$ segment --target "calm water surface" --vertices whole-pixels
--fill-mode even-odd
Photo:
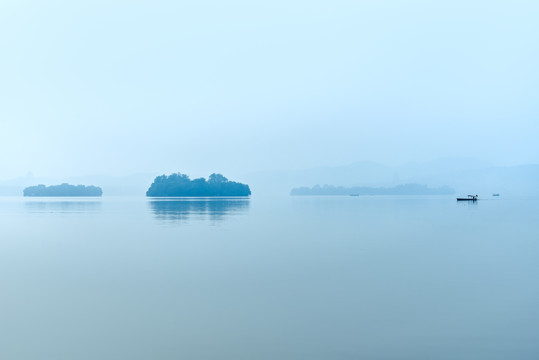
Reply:
[[[539,359],[539,199],[487,199],[474,203],[457,203],[453,197],[380,197],[354,197],[150,200],[145,198],[49,199],[0,198],[0,358],[22,360],[223,359]]]

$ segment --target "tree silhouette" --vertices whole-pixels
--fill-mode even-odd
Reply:
[[[197,197],[220,196],[249,196],[251,192],[248,185],[236,182],[230,181],[221,174],[214,173],[210,175],[208,181],[203,178],[199,178],[192,180],[187,175],[179,173],[168,175],[157,176],[146,193],[148,197]]]
[[[33,197],[40,196],[72,196],[76,197],[83,196],[102,196],[102,189],[98,187],[94,186],[90,186],[78,185],[76,186],[64,183],[59,185],[46,186],[42,184],[35,186],[28,187],[23,190],[23,196]]]

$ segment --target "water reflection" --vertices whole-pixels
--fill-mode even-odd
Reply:
[[[91,200],[86,201],[82,200],[33,200],[31,201],[25,201],[25,209],[31,213],[62,213],[66,214],[71,213],[89,213],[101,211],[101,201]]]
[[[456,202],[457,206],[462,207],[476,207],[478,204],[479,200],[475,200],[477,201],[458,201]]]
[[[208,220],[217,222],[225,220],[226,217],[246,213],[249,208],[249,199],[243,198],[162,198],[164,199],[152,200],[149,203],[151,208],[156,218],[163,221],[180,222],[186,222],[191,219]]]

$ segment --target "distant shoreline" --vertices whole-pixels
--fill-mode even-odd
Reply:
[[[23,196],[26,197],[101,197],[103,193],[100,187],[93,186],[77,185],[77,186],[65,183],[58,185],[46,186],[42,184],[36,186],[32,186],[28,187],[23,190]]]

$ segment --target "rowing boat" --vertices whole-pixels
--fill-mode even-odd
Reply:
[[[457,198],[457,201],[477,201],[478,199],[478,195],[468,195],[468,197],[464,198]]]

